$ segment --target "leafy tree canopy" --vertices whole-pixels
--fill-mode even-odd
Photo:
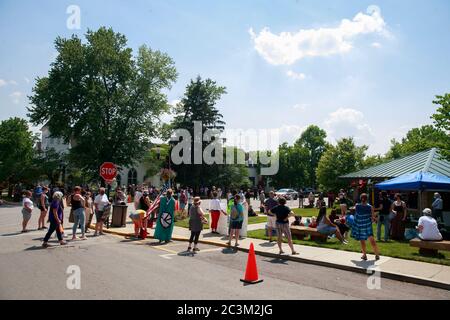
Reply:
[[[362,168],[364,164],[365,154],[368,148],[367,146],[356,146],[352,137],[339,139],[336,146],[330,146],[325,152],[319,162],[317,170],[317,179],[323,191],[336,190],[347,187],[349,182],[338,178],[339,176],[356,171]]]
[[[438,148],[442,150],[448,149],[449,138],[447,133],[437,127],[430,125],[425,125],[419,128],[412,128],[401,141],[391,140],[391,147],[386,156],[387,159],[395,159],[414,153],[427,150],[433,148]]]
[[[28,182],[33,178],[28,171],[33,159],[34,148],[33,147],[36,141],[36,138],[31,131],[30,131],[26,120],[15,117],[0,122],[0,185],[5,186],[9,184],[20,182]]]
[[[29,116],[33,124],[47,124],[52,135],[56,137],[63,137],[66,142],[71,141],[70,160],[79,168],[96,176],[101,162],[111,161],[120,166],[129,166],[142,157],[149,145],[151,138],[157,136],[160,128],[159,115],[169,109],[164,90],[170,88],[177,75],[173,60],[166,54],[143,45],[134,57],[131,48],[127,47],[127,40],[125,36],[110,29],[102,27],[96,31],[89,30],[86,35],[86,42],[74,35],[69,39],[58,37],[55,42],[55,47],[58,53],[56,60],[52,63],[48,76],[37,79],[30,101],[32,105],[29,109]]]
[[[195,187],[202,185],[213,185],[217,184],[216,180],[218,176],[225,167],[215,164],[205,164],[203,160],[201,164],[194,164],[194,121],[202,121],[202,134],[208,129],[212,129],[217,130],[217,137],[223,131],[225,123],[222,119],[223,117],[215,106],[220,99],[222,95],[226,93],[226,88],[217,85],[215,81],[208,79],[202,80],[199,75],[195,80],[193,80],[187,85],[185,95],[175,109],[176,116],[166,132],[172,134],[175,129],[185,129],[190,133],[192,138],[191,145],[190,164],[184,163],[174,166],[174,169],[177,173],[177,180]],[[209,143],[203,141],[201,153]]]
[[[443,144],[441,148],[441,154],[450,162],[450,94],[448,93],[442,96],[436,96],[436,100],[432,102],[439,106],[436,112],[432,117],[437,128],[443,131],[446,135],[446,139],[444,139]]]

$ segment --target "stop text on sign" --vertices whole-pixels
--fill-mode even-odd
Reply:
[[[102,168],[101,173],[102,175],[106,175],[108,176],[113,175],[115,174],[117,170],[114,168]]]

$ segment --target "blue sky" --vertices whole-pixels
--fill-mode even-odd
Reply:
[[[391,0],[387,1],[342,0],[326,1],[280,0],[227,0],[208,0],[134,1],[116,0],[100,1],[0,0],[0,121],[16,115],[24,118],[35,77],[45,76],[55,56],[53,41],[58,36],[68,37],[73,33],[81,36],[89,29],[107,26],[126,35],[132,48],[136,49],[143,44],[168,53],[175,61],[179,76],[178,81],[168,93],[170,103],[180,99],[189,80],[199,75],[211,78],[227,88],[228,94],[217,104],[229,128],[244,129],[280,129],[282,141],[293,142],[309,124],[316,124],[327,130],[331,142],[338,138],[353,134],[358,144],[368,144],[370,154],[387,152],[391,138],[401,138],[410,128],[432,122],[429,118],[436,108],[431,102],[436,94],[450,91],[450,43],[448,36],[450,29],[450,2],[446,0],[414,1]],[[81,13],[81,29],[72,31],[66,27],[67,7],[73,4],[79,6]]]

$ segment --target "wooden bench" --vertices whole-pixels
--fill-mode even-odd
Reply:
[[[318,232],[316,228],[312,228],[303,226],[292,226],[290,227],[292,236],[300,240],[304,240],[305,236],[310,236],[310,239],[314,241],[319,241],[326,242],[328,237],[327,235],[322,234]]]
[[[419,248],[419,253],[423,255],[434,256],[438,255],[438,250],[450,251],[450,241],[424,241],[417,238],[410,240],[410,246]]]

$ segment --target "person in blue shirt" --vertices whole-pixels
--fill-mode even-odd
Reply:
[[[230,227],[228,246],[231,246],[231,242],[234,234],[235,238],[235,247],[239,246],[238,242],[239,238],[239,233],[242,228],[244,217],[244,210],[243,206],[241,202],[241,197],[238,193],[234,197],[234,202],[230,209]]]
[[[356,205],[355,210],[354,221],[352,225],[352,236],[355,240],[360,241],[363,254],[361,258],[363,260],[367,260],[366,247],[366,241],[369,240],[373,249],[375,253],[375,259],[378,260],[380,259],[379,254],[379,250],[373,235],[373,231],[372,222],[376,220],[374,209],[368,202],[368,198],[367,194],[363,193],[360,198],[361,202]]]

